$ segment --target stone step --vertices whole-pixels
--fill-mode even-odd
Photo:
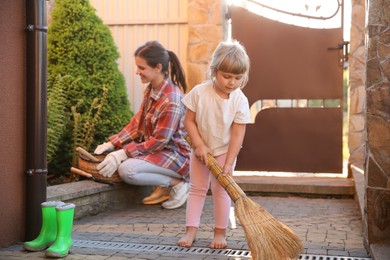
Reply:
[[[51,186],[47,188],[47,200],[59,200],[70,203],[74,203],[78,205],[75,218],[80,218],[89,215],[94,215],[107,210],[126,208],[130,207],[135,204],[141,203],[142,198],[152,193],[152,186],[133,186],[122,183],[119,183],[112,186],[95,182],[90,180],[84,180],[82,181]],[[234,179],[247,195],[266,195],[285,196],[287,195],[313,197],[313,196],[326,197],[352,197],[355,193],[355,188],[353,179],[333,177],[301,177],[297,176],[293,177],[259,176],[253,175],[249,176],[241,175],[239,176],[234,176]]]
[[[310,196],[327,196],[344,197],[342,196],[350,197],[355,195],[355,187],[354,180],[350,178],[330,177],[287,177],[265,176],[249,176],[241,175],[239,176],[234,176],[234,179],[239,186],[243,189],[243,191],[249,194],[259,194],[282,195],[291,194],[289,195]]]

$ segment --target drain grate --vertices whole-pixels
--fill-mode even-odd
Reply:
[[[351,257],[345,256],[331,256],[321,255],[317,255],[301,254],[299,258],[301,260],[371,260],[371,258]]]
[[[215,249],[195,247],[187,248],[177,246],[163,245],[155,245],[134,243],[112,242],[100,241],[78,240],[74,240],[73,246],[76,247],[117,250],[131,251],[135,250],[146,252],[174,253],[183,254],[193,254],[214,255],[232,257],[251,258],[251,252],[246,250],[224,249]],[[312,254],[301,254],[298,260],[371,260],[371,258],[352,257],[342,256],[310,255]]]
[[[230,249],[216,249],[193,247],[189,248],[179,247],[180,246],[160,245],[141,244],[133,243],[111,242],[99,241],[74,240],[73,247],[96,248],[102,249],[123,250],[130,250],[128,251],[137,250],[151,252],[173,253],[184,254],[192,254],[215,255],[222,256],[235,257],[250,258],[251,256],[250,251]]]

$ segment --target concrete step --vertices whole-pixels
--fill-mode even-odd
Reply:
[[[128,208],[135,204],[141,203],[141,200],[152,192],[153,187],[149,186],[133,186],[122,183],[118,183],[112,186],[95,182],[91,180],[83,180],[83,181],[61,184],[47,187],[47,200],[60,200],[65,202],[78,204],[78,208],[74,218],[81,218],[88,215],[94,215],[107,210]],[[305,197],[352,197],[355,193],[355,188],[353,179],[333,177],[316,177],[300,176],[288,177],[260,176],[256,174],[249,175],[241,174],[238,176],[234,176],[234,179],[247,195],[266,195],[285,196],[289,195]]]
[[[242,175],[233,177],[236,182],[248,195],[255,194],[284,195],[295,195],[311,197],[327,197],[331,196],[338,197],[352,197],[355,193],[355,187],[354,180],[350,178],[340,177],[330,177],[304,176],[284,177],[251,175],[249,176]]]

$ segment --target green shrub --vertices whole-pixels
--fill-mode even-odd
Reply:
[[[48,78],[54,78],[58,75],[67,75],[71,81],[78,81],[70,87],[66,87],[66,93],[67,97],[65,106],[67,118],[64,122],[64,133],[56,153],[49,165],[49,171],[62,172],[68,172],[72,159],[72,146],[75,142],[72,138],[75,125],[71,108],[77,106],[77,111],[80,115],[80,121],[87,122],[96,98],[101,99],[103,95],[102,86],[107,87],[107,95],[104,106],[99,113],[99,117],[94,123],[93,140],[89,140],[90,146],[94,146],[105,141],[107,137],[119,131],[130,119],[132,115],[127,95],[124,78],[118,67],[117,61],[119,54],[109,29],[96,14],[94,9],[87,0],[56,0],[51,15],[48,33]],[[53,84],[48,84],[48,92],[53,88]]]
[[[48,91],[47,98],[47,109],[48,113],[47,136],[48,141],[47,150],[47,160],[49,164],[55,155],[64,133],[65,129],[65,123],[70,113],[66,113],[66,103],[67,97],[66,92],[68,84],[70,84],[68,76],[57,75],[55,78],[49,78],[48,83],[51,87]]]
[[[82,103],[82,99],[77,105],[71,107],[73,118],[74,123],[73,128],[73,136],[72,134],[73,143],[72,152],[73,150],[72,166],[77,166],[77,161],[78,157],[75,152],[77,147],[81,147],[85,149],[85,150],[89,150],[94,140],[95,130],[100,118],[101,112],[107,100],[108,90],[104,85],[102,89],[103,93],[102,98],[96,98],[93,100],[87,115],[84,119],[80,113],[78,113],[78,106]]]

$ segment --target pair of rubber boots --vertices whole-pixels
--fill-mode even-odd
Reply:
[[[59,201],[49,201],[41,203],[42,213],[42,227],[38,237],[31,241],[24,242],[23,247],[26,250],[35,252],[45,250],[46,257],[59,258],[64,257],[68,255],[73,242],[71,238],[75,205],[70,203],[66,203]]]

